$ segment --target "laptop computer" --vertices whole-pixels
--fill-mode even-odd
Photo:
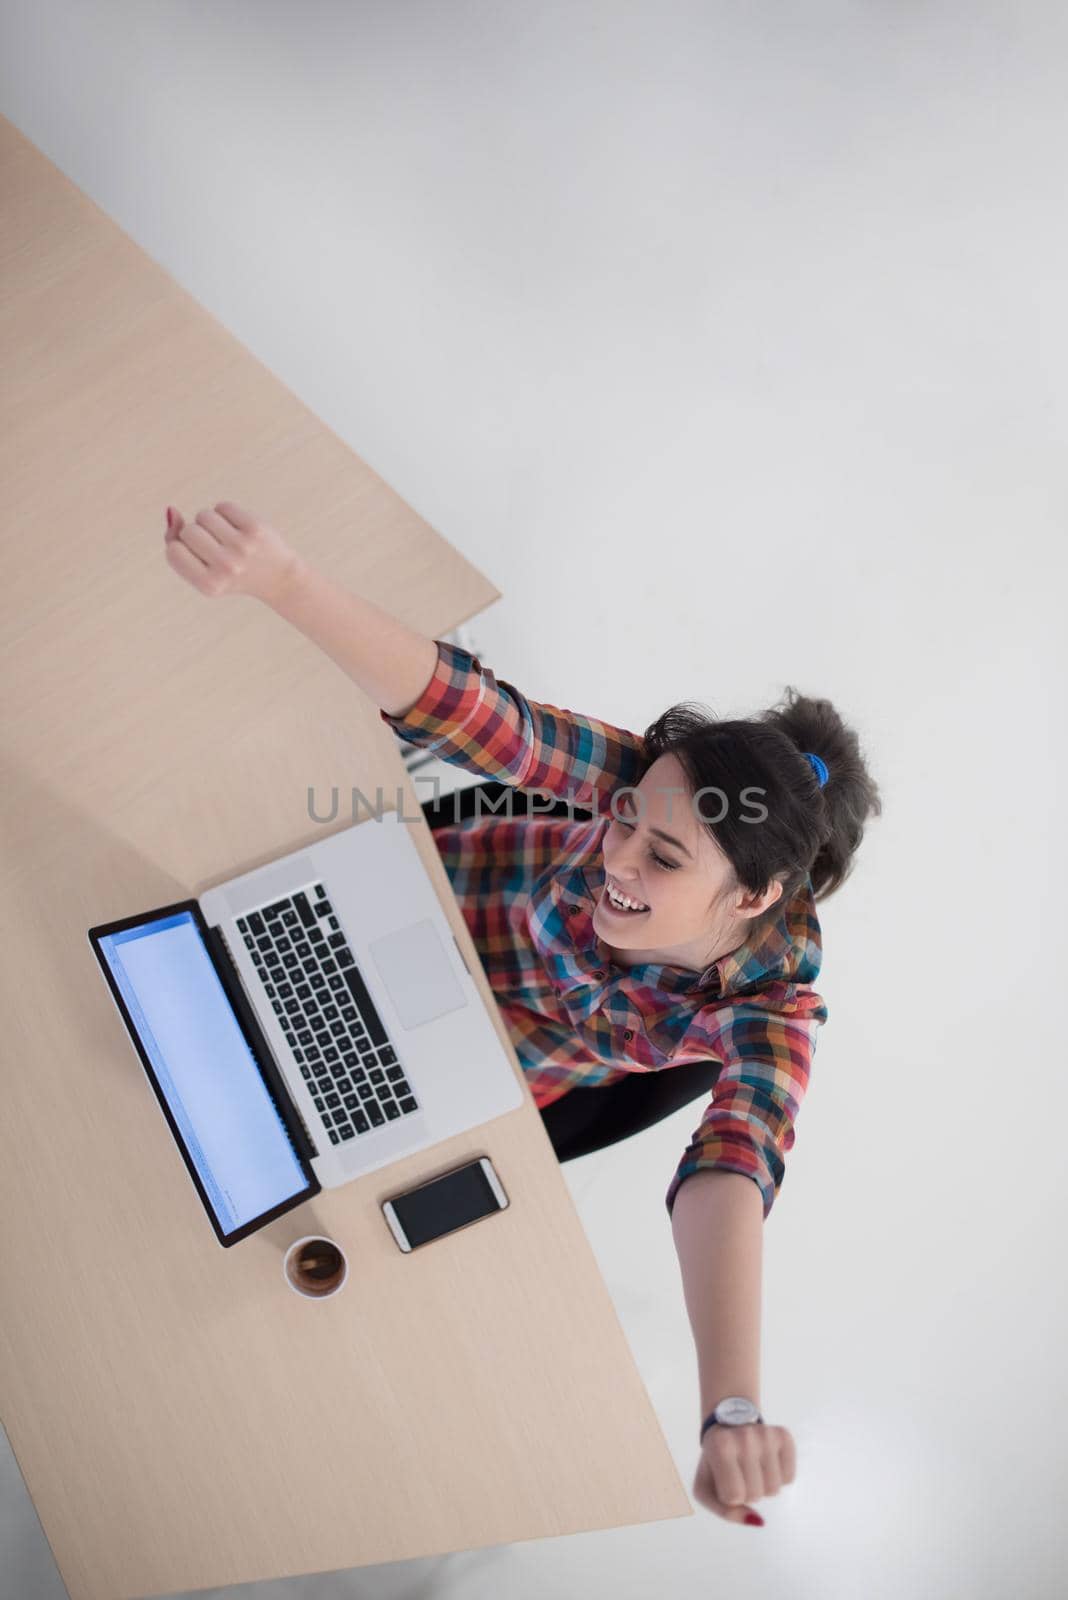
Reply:
[[[521,1106],[520,1081],[466,964],[416,847],[411,824],[395,811],[383,810],[316,842],[180,902],[89,929],[87,934],[117,1008],[221,1244],[228,1247],[325,1188],[341,1185]]]

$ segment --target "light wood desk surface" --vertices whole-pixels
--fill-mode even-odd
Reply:
[[[220,1249],[85,939],[88,926],[180,900],[322,836],[307,799],[347,793],[381,784],[413,817],[420,800],[377,709],[333,662],[261,605],[240,596],[208,601],[182,582],[163,559],[163,506],[172,501],[189,514],[224,497],[249,505],[280,526],[310,560],[427,633],[440,636],[499,597],[495,589],[9,123],[0,121],[4,520],[4,1024],[0,1271],[0,1404],[12,1446],[72,1600],[112,1600],[369,1564],[693,1514],[431,838],[421,821],[413,834],[525,1090],[521,1109],[319,1197],[229,1250]],[[379,1209],[385,1195],[484,1152],[492,1156],[512,1201],[508,1211],[406,1257],[398,1250]],[[281,1255],[295,1237],[322,1230],[341,1240],[351,1261],[348,1286],[329,1302],[303,1301],[282,1282]]]

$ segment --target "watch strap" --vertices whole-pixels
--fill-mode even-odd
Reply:
[[[705,1435],[711,1426],[718,1424],[714,1409],[705,1420],[702,1425],[699,1439],[699,1443],[703,1443]],[[763,1417],[759,1413],[755,1420],[759,1423],[764,1423]]]

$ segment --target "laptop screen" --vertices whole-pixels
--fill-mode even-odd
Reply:
[[[102,936],[98,942],[192,1165],[199,1178],[222,1233],[228,1235],[310,1187],[284,1123],[239,1026],[192,913],[180,912]]]

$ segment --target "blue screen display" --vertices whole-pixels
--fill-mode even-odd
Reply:
[[[210,957],[193,914],[184,912],[102,937],[98,943],[223,1233],[231,1233],[309,1187],[286,1127],[265,1084]]]

